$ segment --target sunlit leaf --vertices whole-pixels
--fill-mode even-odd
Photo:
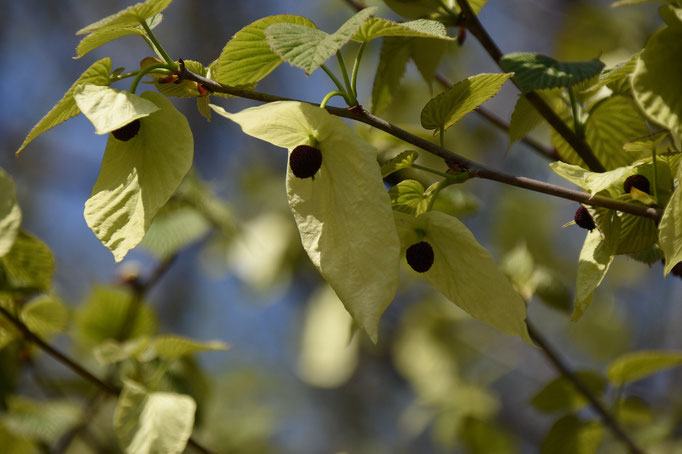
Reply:
[[[54,445],[66,431],[70,429],[79,422],[82,412],[76,403],[63,400],[39,401],[20,396],[8,396],[6,404],[7,406],[0,419],[5,427],[15,434],[21,435],[31,439],[39,440],[49,445]]]
[[[383,164],[382,163],[381,169],[382,177],[384,178],[393,173],[400,170],[411,167],[416,160],[419,156],[419,153],[413,150],[408,150],[401,153]]]
[[[16,200],[16,189],[13,180],[0,167],[0,258],[8,253],[14,243],[19,232],[19,228],[22,218],[22,214]]]
[[[445,4],[450,10],[459,11],[459,7],[454,0],[446,0],[442,2],[438,0],[384,0],[388,7],[400,15],[407,18],[411,18],[415,19],[425,17],[431,17],[443,12],[442,5]],[[478,14],[483,7],[487,2],[487,0],[469,0],[469,4],[474,12]]]
[[[148,0],[144,2],[138,3],[116,13],[106,17],[79,30],[76,34],[78,35],[92,33],[111,28],[132,27],[136,27],[143,21],[145,21],[155,16],[164,10],[170,4],[172,0]]]
[[[272,50],[284,60],[295,66],[302,68],[309,75],[334,54],[355,35],[362,25],[377,9],[373,7],[361,10],[345,23],[333,34],[328,34],[320,30],[303,25],[287,23],[278,23],[268,26],[265,31],[266,39]]]
[[[155,337],[152,342],[153,347],[159,357],[165,359],[177,359],[183,356],[192,355],[198,353],[212,351],[224,351],[229,349],[229,345],[219,341],[212,341],[204,342],[173,335],[161,335]]]
[[[199,97],[200,93],[196,82],[188,80],[183,80],[179,83],[161,83],[160,80],[165,76],[154,76],[154,85],[159,92],[168,97]],[[199,62],[191,60],[184,60],[184,62],[186,69],[201,76],[207,76],[207,69]]]
[[[599,77],[597,84],[593,85],[588,89],[590,93],[596,93],[600,88],[605,86],[612,90],[614,93],[623,94],[629,94],[631,91],[631,76],[635,69],[640,54],[641,52],[634,55],[628,60],[608,69],[603,70]]]
[[[425,212],[428,209],[429,199],[422,184],[415,180],[403,180],[391,188],[389,192],[391,200],[391,205],[393,209],[404,213],[411,214],[415,216]]]
[[[363,140],[340,119],[315,106],[297,102],[277,102],[231,114],[216,106],[212,106],[216,112],[239,123],[245,133],[290,150],[300,145],[315,145],[322,153],[322,165],[313,178],[299,179],[289,169],[287,173],[287,191],[289,203],[300,232],[303,245],[311,260],[339,297],[360,327],[364,329],[374,341],[378,336],[378,320],[393,298],[397,287],[400,248],[392,217],[389,198],[383,185],[375,149]]]
[[[51,287],[51,283],[54,272],[55,262],[50,249],[39,239],[24,231],[20,231],[9,252],[0,259],[0,265],[4,270],[7,282],[12,289],[21,289],[37,291],[46,291]]]
[[[456,218],[439,212],[429,211],[416,218],[399,212],[394,213],[403,251],[418,241],[418,232],[424,232],[421,241],[428,242],[433,249],[435,258],[432,267],[423,274],[424,278],[451,301],[473,317],[508,334],[517,336],[530,343],[525,321],[526,315],[525,303],[514,289],[508,279],[497,266],[488,252],[476,240],[470,231]]]
[[[193,153],[193,137],[187,120],[165,96],[152,92],[145,92],[141,96],[160,108],[157,112],[140,119],[141,125],[138,134],[128,141],[121,141],[110,135],[99,175],[91,195],[85,205],[85,218],[88,225],[99,239],[113,254],[117,262],[141,241],[157,212],[173,194],[192,165]]]
[[[179,454],[184,450],[193,428],[196,403],[190,396],[173,393],[161,392],[148,392],[141,386],[126,379],[114,413],[114,428],[120,444],[127,454]]]
[[[84,85],[76,88],[73,95],[77,105],[83,114],[88,118],[95,128],[95,134],[105,134],[118,129],[137,119],[146,117],[160,109],[155,103],[140,96],[133,94],[128,91],[114,89],[107,86]]]
[[[681,182],[675,190],[665,209],[659,225],[659,241],[664,253],[666,260],[664,274],[667,276],[675,265],[682,261],[682,170],[678,170],[678,181]]]
[[[189,206],[172,207],[166,206],[160,210],[145,235],[140,245],[161,259],[167,258],[184,248],[204,237],[210,230],[210,223],[196,210]]]
[[[627,353],[617,358],[610,363],[607,370],[607,377],[615,386],[619,386],[642,379],[666,369],[682,365],[682,352],[676,351],[655,351],[639,351]]]
[[[500,62],[501,70],[514,74],[514,81],[522,91],[530,91],[560,87],[570,87],[599,74],[605,65],[597,60],[582,62],[560,62],[550,57],[534,53],[519,52],[505,55]]]
[[[64,331],[67,327],[69,315],[68,311],[63,302],[53,296],[47,295],[41,295],[27,303],[21,310],[21,318],[27,327],[33,332],[43,336],[58,333]]]
[[[407,38],[384,38],[382,44],[379,63],[374,79],[372,91],[372,112],[379,113],[385,110],[391,102],[394,94],[398,88],[408,62],[411,57],[411,49]]]
[[[598,229],[594,229],[587,234],[579,259],[576,286],[575,305],[572,320],[575,321],[579,319],[592,301],[592,294],[598,288],[605,276],[613,260],[614,249],[606,244],[602,239],[602,235]]]
[[[649,40],[637,63],[632,79],[632,83],[635,99],[650,120],[672,131],[678,138],[682,137],[682,80],[678,76],[682,71],[682,32],[676,31],[670,28],[665,28],[655,33]]]
[[[84,37],[79,43],[76,49],[76,59],[80,58],[95,49],[109,42],[124,36],[132,35],[147,36],[141,25],[136,26],[116,27],[99,30]],[[162,21],[162,15],[159,14],[146,20],[150,30],[155,27]]]
[[[447,30],[443,24],[437,21],[423,19],[407,22],[399,23],[376,17],[371,17],[361,25],[361,27],[352,39],[358,41],[365,42],[382,37],[393,37],[397,36],[406,37],[432,38],[450,40],[455,40],[447,36]]]
[[[147,336],[142,336],[123,342],[119,342],[109,339],[95,346],[92,351],[95,358],[100,364],[105,365],[114,364],[132,358],[142,361],[152,359],[156,356],[149,353],[149,347],[150,341]]]
[[[478,106],[496,95],[506,81],[513,74],[480,74],[468,78],[454,85],[449,89],[430,100],[423,109],[421,115],[421,124],[425,129],[436,130],[441,129],[446,130],[466,114],[472,111]]]
[[[16,153],[18,154],[34,139],[41,134],[71,118],[79,114],[80,111],[73,97],[73,94],[76,88],[82,85],[90,85],[108,86],[110,83],[111,59],[107,57],[92,64],[73,84],[62,98],[32,129]]]
[[[575,411],[580,409],[587,405],[588,401],[582,392],[577,389],[573,383],[563,376],[554,379],[548,383],[531,399],[530,404],[537,410],[544,413],[564,412]],[[576,376],[590,391],[594,396],[600,396],[606,390],[607,380],[600,374],[593,371],[574,371]]]

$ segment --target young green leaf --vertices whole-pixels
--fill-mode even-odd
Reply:
[[[447,40],[451,41],[455,39],[447,36],[447,30],[443,24],[437,21],[421,19],[408,22],[399,23],[376,17],[371,17],[364,22],[358,31],[352,38],[355,41],[365,42],[382,37],[410,37],[431,38]]]
[[[168,97],[198,97],[201,95],[196,82],[188,80],[183,80],[179,83],[160,83],[159,80],[164,76],[154,76],[154,85],[158,91]],[[208,69],[206,68],[199,62],[191,60],[184,60],[184,62],[186,69],[196,74],[203,76],[207,76]],[[210,96],[206,96],[207,99]]]
[[[552,426],[542,442],[540,454],[595,454],[597,451],[602,441],[604,433],[604,427],[597,421],[581,421],[575,414],[570,414],[561,418]]]
[[[388,191],[391,199],[391,205],[394,210],[415,216],[423,213],[427,211],[429,203],[429,199],[422,184],[418,181],[409,179],[400,182],[394,186]]]
[[[381,166],[382,179],[393,173],[400,170],[411,167],[416,160],[419,156],[419,153],[413,150],[408,150],[402,152],[398,155],[386,162]]]
[[[472,111],[481,104],[493,97],[498,93],[504,83],[510,78],[513,74],[480,74],[468,78],[454,85],[449,89],[430,100],[421,112],[421,123],[424,128],[432,130],[447,129],[468,113]]]
[[[55,297],[48,295],[41,295],[27,303],[21,310],[21,318],[28,328],[33,332],[42,336],[59,333],[63,331],[67,328],[69,313],[63,302]]]
[[[217,106],[212,106],[216,112],[238,123],[246,134],[291,150],[301,145],[316,146],[322,153],[322,165],[313,178],[296,178],[289,168],[287,175],[287,193],[290,206],[299,229],[303,245],[311,260],[342,301],[359,326],[365,330],[373,340],[377,339],[379,318],[393,298],[397,287],[400,249],[388,198],[382,180],[375,149],[363,140],[339,118],[318,107],[298,102],[277,102],[231,114]]]
[[[605,86],[612,90],[614,93],[627,95],[627,94],[631,93],[631,76],[634,71],[641,52],[640,51],[625,62],[615,65],[614,67],[603,70],[599,77],[598,82],[594,85],[585,90],[591,93],[595,93],[601,88]]]
[[[76,55],[75,59],[79,59],[91,51],[109,42],[122,37],[130,35],[146,36],[146,32],[141,25],[136,26],[132,26],[116,28],[107,28],[97,31],[86,36],[80,41],[76,49]],[[155,27],[162,21],[162,15],[159,14],[146,20],[150,30]]]
[[[140,245],[160,259],[168,258],[180,250],[200,240],[210,231],[211,226],[204,216],[192,207],[186,206],[171,206],[170,202],[160,210],[145,235]]]
[[[93,348],[93,355],[100,364],[105,365],[113,364],[133,358],[140,362],[153,359],[156,356],[150,351],[149,347],[150,339],[146,336],[142,336],[123,342],[118,342],[111,339],[107,339]]]
[[[635,166],[622,167],[614,170],[600,173],[598,172],[592,172],[581,167],[557,161],[550,164],[550,168],[556,173],[567,180],[588,191],[594,195],[608,188],[621,185],[626,178],[634,172]]]
[[[170,360],[177,359],[181,357],[209,351],[224,351],[229,349],[229,345],[219,341],[214,341],[202,342],[173,335],[162,335],[154,338],[152,342],[153,347],[159,358]]]
[[[682,352],[676,351],[637,351],[624,354],[617,358],[610,363],[607,370],[607,378],[616,386],[621,386],[647,377],[668,368],[675,367],[682,365]]]
[[[22,214],[16,200],[16,189],[13,180],[0,167],[0,258],[9,252],[19,232],[19,228],[22,218]]]
[[[126,379],[114,413],[114,429],[120,444],[126,453],[145,454],[178,454],[184,451],[193,428],[196,403],[190,396],[165,392],[148,392],[141,385]]]
[[[66,400],[33,400],[26,397],[15,395],[7,395],[1,424],[15,434],[39,441],[47,445],[56,445],[63,434],[79,422],[81,417],[81,410],[75,402]],[[14,451],[7,451],[7,446],[2,445],[3,451],[9,453],[14,454]],[[26,454],[32,453],[36,451],[19,451],[18,454]]]
[[[306,74],[310,74],[324,63],[355,35],[362,25],[377,8],[373,7],[361,10],[345,23],[333,34],[328,34],[320,30],[303,25],[288,23],[278,23],[268,26],[265,31],[267,42],[274,53],[278,55],[285,61],[304,70]]]
[[[523,92],[560,87],[570,87],[599,74],[605,65],[597,60],[582,62],[560,62],[550,57],[534,53],[519,52],[505,55],[500,62],[501,69],[506,72],[514,73],[514,82]]]
[[[668,27],[656,32],[649,40],[639,58],[631,80],[635,99],[650,120],[668,129],[679,138],[682,138],[682,80],[678,76],[682,71],[682,32],[672,29]]]
[[[216,63],[213,76],[215,81],[228,85],[235,86],[253,84],[257,83],[281,64],[281,58],[271,50],[266,40],[265,30],[271,25],[278,23],[289,23],[308,27],[316,30],[315,24],[305,17],[292,15],[277,15],[263,18],[252,23],[238,31],[226,45]]]
[[[117,262],[141,241],[159,209],[167,202],[191,167],[193,156],[193,137],[187,120],[165,96],[152,92],[144,92],[141,97],[157,106],[159,110],[148,116],[140,119],[141,124],[139,132],[134,138],[124,142],[110,135],[99,175],[91,195],[85,205],[85,220],[97,237],[113,254]]]
[[[107,86],[84,85],[76,88],[73,95],[79,109],[88,118],[95,128],[95,134],[106,134],[122,127],[137,119],[149,116],[160,109],[155,103],[140,96],[133,94],[128,91],[114,89]]]
[[[93,85],[106,86],[110,85],[111,59],[107,57],[92,64],[73,84],[62,98],[32,129],[16,153],[18,154],[34,139],[41,134],[71,118],[79,114],[80,111],[73,97],[74,92],[78,86],[90,84]]]
[[[379,113],[383,111],[390,105],[394,94],[398,89],[407,64],[411,57],[410,39],[404,38],[389,38],[382,39],[382,45],[380,53],[380,58],[372,89],[372,113]]]
[[[571,317],[572,321],[577,321],[583,314],[591,302],[593,293],[599,286],[604,278],[613,260],[614,252],[614,248],[608,245],[603,241],[601,232],[596,228],[587,234],[579,259],[574,306],[574,311]]]
[[[480,245],[469,230],[457,219],[440,212],[430,211],[416,217],[398,212],[394,213],[403,251],[418,241],[417,231],[423,232],[422,241],[428,242],[432,247],[435,255],[432,267],[423,274],[426,280],[450,300],[474,318],[510,335],[517,336],[531,344],[525,323],[526,313],[525,303],[514,289],[508,279],[497,266],[487,250]]]
[[[581,392],[577,390],[574,384],[563,376],[554,379],[548,383],[531,399],[530,404],[537,410],[544,413],[565,412],[576,411],[588,405],[588,401]],[[594,371],[587,370],[583,371],[576,371],[575,374],[586,387],[596,396],[602,395],[606,389],[607,381],[602,375]]]
[[[89,25],[79,30],[76,34],[79,35],[93,33],[107,29],[127,27],[137,27],[143,22],[159,14],[170,4],[172,0],[148,0],[144,2],[138,3]]]
[[[682,183],[675,189],[665,209],[659,225],[659,239],[660,245],[663,250],[666,260],[664,270],[664,274],[667,276],[675,265],[682,262]],[[682,182],[682,174],[682,170],[678,170],[678,181]]]
[[[543,122],[543,118],[532,105],[525,96],[521,95],[518,98],[511,116],[509,132],[509,141],[510,145],[524,138]]]
[[[4,270],[7,283],[12,290],[41,291],[46,291],[50,289],[54,270],[55,262],[50,250],[42,241],[21,229],[9,252],[0,259],[0,268]]]

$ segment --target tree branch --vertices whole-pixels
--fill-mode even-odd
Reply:
[[[536,92],[528,92],[523,94],[535,108],[545,119],[574,149],[592,171],[599,172],[603,172],[606,170],[596,157],[590,147],[585,141],[580,139],[575,132],[568,127],[563,121],[541,97]],[[467,0],[456,0],[462,12],[464,26],[474,35],[498,66],[503,55],[500,49],[482,25],[471,8]],[[511,79],[513,83],[515,79]]]
[[[612,431],[612,433],[624,443],[632,454],[645,454],[634,442],[611,414],[591,391],[570,368],[553,348],[528,320],[526,322],[531,339],[540,347],[543,353],[549,361],[559,372],[563,376],[571,382],[575,387],[590,403],[594,410],[598,413],[601,418],[603,423]]]
[[[349,109],[327,106],[326,110],[331,114],[361,122],[382,130],[409,143],[444,159],[449,166],[458,170],[466,170],[474,177],[496,181],[505,184],[570,200],[584,204],[612,209],[639,216],[645,217],[658,221],[663,216],[659,209],[633,204],[569,189],[525,177],[514,176],[493,170],[419,137],[367,112],[360,105]],[[201,83],[203,87],[210,91],[232,95],[267,103],[279,101],[290,101],[307,102],[289,98],[226,86],[185,69],[183,75],[185,79]]]

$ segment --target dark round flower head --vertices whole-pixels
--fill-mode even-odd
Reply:
[[[313,177],[321,167],[322,161],[322,155],[320,149],[307,145],[299,145],[290,153],[289,160],[289,164],[292,171],[295,176],[302,179]]]
[[[112,135],[117,139],[123,141],[128,141],[137,135],[139,131],[141,124],[140,119],[136,119],[117,130],[112,131]]]
[[[581,205],[577,210],[574,217],[574,220],[577,225],[584,229],[593,230],[596,226],[592,217],[589,212],[585,207]]]
[[[412,245],[406,250],[406,259],[411,268],[417,272],[423,273],[429,270],[433,264],[434,260],[434,252],[432,247],[428,242],[422,241]]]
[[[625,180],[624,185],[625,194],[629,194],[632,187],[638,188],[637,189],[648,194],[650,193],[650,183],[648,179],[643,175],[631,175]]]

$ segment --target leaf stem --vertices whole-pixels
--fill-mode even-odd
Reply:
[[[336,86],[337,86],[338,90],[346,94],[346,90],[343,85],[339,80],[327,66],[323,64],[323,65],[320,66],[325,72]],[[345,97],[348,101],[347,93]]]
[[[653,177],[653,196],[656,203],[659,203],[658,194],[657,179],[658,181],[657,172],[657,159],[656,146],[655,143],[652,149],[652,155]]]
[[[170,57],[157,39],[153,32],[145,20],[141,20],[140,23],[144,30],[148,38],[153,45],[153,50],[159,53],[169,66],[170,65],[173,69],[178,69],[179,65],[174,61]]]
[[[568,92],[570,101],[570,105],[574,122],[574,130],[577,135],[581,140],[585,140],[584,129],[583,124],[580,118],[580,110],[575,94],[573,87],[568,87]]]
[[[420,170],[424,171],[446,178],[450,178],[451,176],[452,175],[432,169],[420,165],[414,164],[413,164],[409,167]]]
[[[357,88],[357,78],[359,71],[360,64],[365,50],[367,48],[368,42],[363,42],[360,47],[356,56],[353,67],[352,71],[351,82],[351,90],[356,100],[358,95]]]
[[[614,417],[591,391],[570,368],[563,360],[560,356],[534,326],[530,321],[526,320],[529,334],[534,343],[538,345],[549,361],[556,369],[559,373],[571,382],[575,387],[590,403],[593,408],[600,416],[604,424],[610,429],[612,433],[624,443],[632,454],[645,454],[633,441],[620,425]]]
[[[125,73],[119,74],[111,78],[111,82],[116,82],[132,77],[136,76],[141,70],[135,70],[137,71],[132,71]],[[156,69],[156,70],[148,72],[151,74],[166,75],[171,75],[173,71],[164,69],[163,70]]]
[[[333,115],[361,122],[401,139],[428,152],[440,157],[452,168],[458,171],[466,170],[471,176],[496,181],[505,184],[570,200],[589,205],[612,209],[656,220],[660,220],[662,213],[660,209],[638,205],[601,196],[592,196],[588,193],[565,188],[560,186],[524,177],[506,174],[489,168],[450,151],[371,114],[359,106],[351,109],[327,106],[326,110]],[[224,85],[185,69],[183,75],[185,79],[201,83],[208,90],[263,102],[288,101],[307,102],[296,99],[232,87]],[[309,101],[309,104],[318,105]]]
[[[351,101],[350,106],[357,106],[358,104],[356,97],[353,90],[352,84],[349,78],[348,74],[343,57],[340,51],[337,51],[336,55],[337,59],[344,81],[346,87],[346,91]]]
[[[168,69],[168,65],[165,63],[156,63],[147,66],[139,71],[134,78],[129,91],[134,94],[135,93],[139,83],[144,76],[149,73],[157,69],[164,68]]]
[[[534,91],[523,93],[528,100],[545,119],[571,146],[587,165],[589,169],[595,172],[604,172],[606,169],[595,156],[590,146],[578,136],[576,132],[571,130],[549,105],[545,102],[543,98]],[[460,8],[463,19],[463,24],[477,39],[492,59],[500,66],[500,61],[503,57],[503,53],[480,22],[470,6],[467,0],[455,0]]]
[[[337,90],[334,91],[330,92],[323,98],[323,99],[320,104],[321,109],[322,108],[326,108],[326,106],[330,99],[334,97],[335,96],[343,96],[347,103],[349,101],[345,92]]]

